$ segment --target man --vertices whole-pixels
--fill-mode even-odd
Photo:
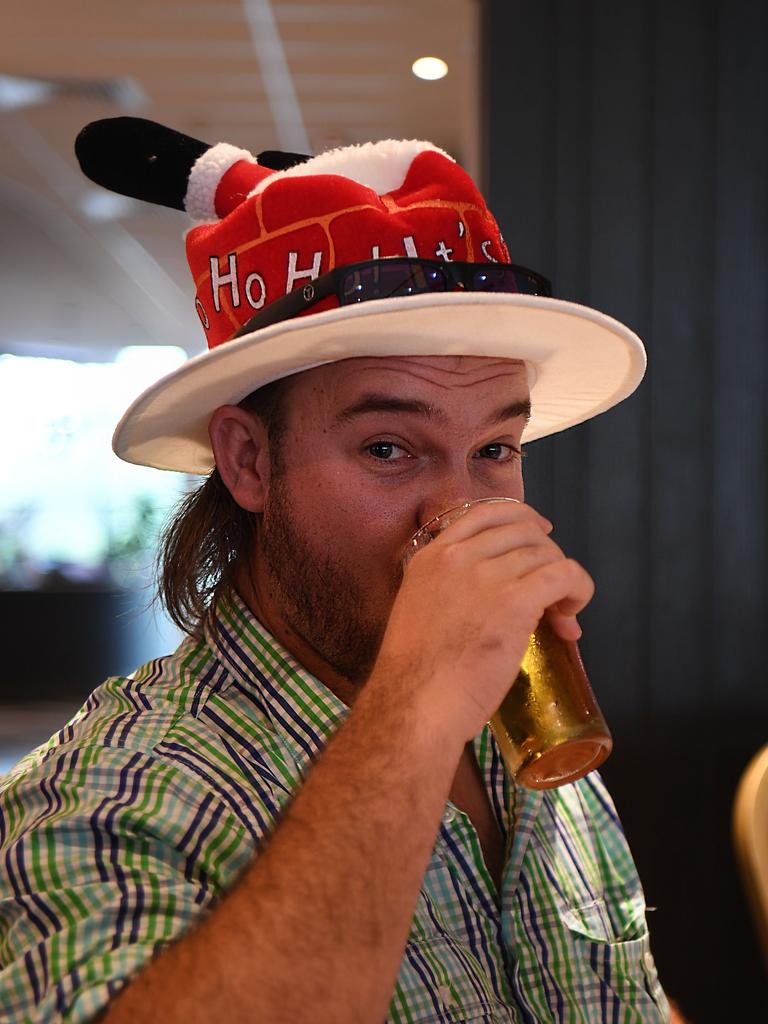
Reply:
[[[592,580],[551,539],[552,524],[522,502],[521,443],[580,421],[627,396],[643,376],[642,345],[627,329],[595,311],[546,298],[546,281],[510,264],[506,247],[478,191],[449,157],[425,143],[386,143],[344,149],[279,170],[240,151],[165,136],[149,125],[121,122],[91,128],[80,145],[80,160],[102,181],[175,206],[181,179],[187,208],[201,222],[186,239],[200,317],[212,348],[138,398],[120,423],[113,444],[122,457],[164,468],[213,472],[168,529],[161,589],[171,613],[190,633],[178,652],[99,688],[72,722],[5,782],[0,950],[3,1009],[7,1020],[228,1021],[664,1021],[670,1016],[648,946],[642,891],[612,805],[597,775],[545,793],[526,790],[510,781],[487,726],[517,671],[530,634],[545,614],[562,638],[578,638],[577,614],[592,597]],[[475,507],[401,568],[410,536],[433,515],[466,501],[495,495],[519,500]],[[113,143],[131,133],[134,159],[128,176]],[[111,169],[91,170],[108,150]]]

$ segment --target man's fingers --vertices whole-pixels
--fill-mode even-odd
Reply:
[[[562,614],[552,607],[546,611],[546,617],[553,629],[555,633],[565,640],[570,641],[578,641],[582,635],[582,630],[575,616]]]
[[[541,603],[542,610],[551,610],[561,617],[572,618],[582,611],[593,597],[595,588],[594,582],[591,577],[579,563],[572,559],[565,558],[547,564],[526,576],[526,584],[532,588]]]
[[[488,586],[503,586],[513,612],[518,606],[520,615],[540,607],[539,617],[551,609],[554,629],[566,639],[577,639],[581,631],[574,618],[590,601],[595,590],[592,579],[579,563],[566,557],[544,529],[550,523],[528,506],[510,502],[491,502],[481,508],[488,515],[475,516],[473,523],[467,526],[471,510],[440,534],[418,557],[422,569],[457,581],[462,578],[465,587],[479,595]]]
[[[564,557],[562,551],[546,534],[538,523],[528,520],[521,522],[490,527],[459,542],[450,544],[450,548],[455,551],[458,557],[472,561],[495,559],[514,554],[524,549],[529,548],[539,551],[545,549],[551,552],[551,557]]]
[[[514,500],[500,500],[498,501],[480,502],[469,509],[455,521],[448,526],[435,538],[434,543],[454,543],[470,538],[481,532],[493,527],[526,522],[535,523],[544,533],[549,534],[553,528],[552,523],[530,506]]]

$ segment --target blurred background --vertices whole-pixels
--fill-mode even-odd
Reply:
[[[78,130],[91,119],[128,114],[155,119],[206,141],[305,152],[387,136],[428,138],[453,154],[484,186],[515,259],[550,276],[558,296],[593,305],[631,325],[647,342],[650,372],[638,393],[608,416],[528,447],[528,499],[556,522],[558,541],[594,573],[598,595],[584,618],[583,656],[615,736],[615,750],[604,767],[646,886],[654,948],[662,980],[693,1022],[766,1018],[768,985],[731,851],[730,813],[737,780],[752,754],[768,740],[766,521],[768,513],[768,69],[768,6],[742,0],[675,0],[619,5],[597,0],[464,0],[292,2],[249,0],[113,4],[29,0],[3,12],[0,42],[0,615],[4,653],[0,678],[0,772],[66,721],[100,679],[172,649],[178,636],[152,603],[151,565],[157,531],[167,510],[196,480],[121,464],[109,451],[110,432],[128,402],[150,382],[203,348],[182,246],[185,216],[107,194],[80,176],[71,147]],[[443,59],[448,73],[433,81],[415,77],[412,62],[426,55]]]

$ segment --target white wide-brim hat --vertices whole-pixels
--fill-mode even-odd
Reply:
[[[643,343],[628,327],[601,312],[578,304],[540,296],[456,292],[375,300],[279,323],[229,342],[193,358],[146,390],[128,409],[115,430],[113,445],[117,455],[130,462],[192,473],[208,473],[215,465],[207,430],[213,412],[222,405],[236,404],[264,383],[323,364],[356,357],[465,355],[524,360],[529,369],[532,415],[523,435],[523,443],[569,428],[611,408],[634,391],[644,375],[646,360]]]

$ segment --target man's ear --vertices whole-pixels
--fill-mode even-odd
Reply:
[[[263,512],[269,481],[270,459],[267,432],[258,417],[237,406],[220,406],[214,413],[208,429],[217,468],[222,480],[234,499],[243,509],[253,512]]]

